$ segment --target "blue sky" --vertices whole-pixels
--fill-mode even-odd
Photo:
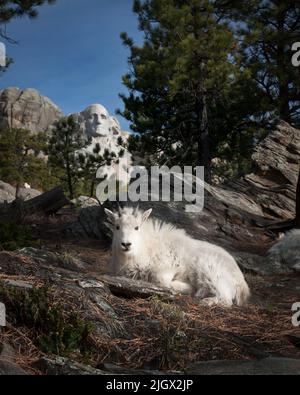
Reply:
[[[62,109],[65,114],[81,111],[89,105],[95,103],[99,103],[105,106],[112,115],[117,108],[123,108],[122,102],[117,95],[121,92],[126,92],[126,88],[122,85],[121,76],[128,71],[127,61],[128,51],[122,44],[120,38],[120,32],[125,31],[136,40],[140,40],[142,34],[138,31],[136,15],[132,11],[132,0],[57,0],[56,5],[39,7],[39,16],[36,20],[22,19],[14,20],[7,27],[8,35],[19,42],[15,45],[7,43],[7,55],[13,58],[15,62],[0,79],[0,88],[14,86],[22,88],[35,88],[55,102]],[[128,122],[119,116],[122,127],[128,131]]]

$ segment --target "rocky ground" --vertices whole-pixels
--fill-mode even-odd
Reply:
[[[262,274],[256,266],[244,268],[253,296],[248,307],[228,309],[202,307],[198,301],[187,297],[171,295],[168,291],[144,284],[109,277],[105,275],[109,252],[107,242],[91,239],[79,239],[66,235],[64,223],[73,218],[70,212],[59,219],[29,219],[40,248],[27,248],[13,252],[0,252],[0,300],[6,302],[8,317],[7,327],[2,329],[0,340],[4,347],[0,356],[0,372],[25,374],[88,374],[131,373],[186,372],[198,373],[229,372],[241,369],[227,360],[239,361],[248,372],[256,367],[240,360],[264,360],[260,366],[261,372],[268,371],[292,372],[299,364],[300,355],[299,342],[299,331],[291,325],[291,305],[300,300],[300,275],[292,272]],[[200,364],[204,361],[217,361],[221,362]]]

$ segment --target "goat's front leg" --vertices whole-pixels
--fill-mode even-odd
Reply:
[[[191,286],[187,283],[182,281],[177,280],[173,280],[175,276],[175,274],[172,270],[171,272],[165,272],[159,273],[158,278],[158,280],[161,286],[168,288],[172,290],[176,293],[178,293],[186,295],[191,295],[193,290]]]
[[[193,289],[191,285],[187,283],[177,280],[175,280],[171,282],[171,288],[175,291],[181,294],[186,295],[192,295],[193,291]]]
[[[219,306],[224,308],[228,308],[232,307],[232,302],[227,301],[219,299],[218,297],[208,297],[210,298],[205,298],[200,300],[199,304],[202,306],[211,307],[215,306]]]

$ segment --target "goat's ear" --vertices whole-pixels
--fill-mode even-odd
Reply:
[[[142,218],[143,223],[144,222],[147,221],[150,216],[152,212],[152,209],[147,210],[144,214],[143,212]]]
[[[115,222],[115,218],[116,220],[115,214],[111,211],[107,209],[105,209],[105,212],[110,223],[114,224]]]

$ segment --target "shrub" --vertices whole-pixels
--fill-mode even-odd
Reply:
[[[11,251],[26,247],[34,246],[36,243],[33,238],[30,230],[28,227],[11,222],[2,222],[0,225],[0,249],[5,250]]]
[[[74,351],[86,351],[89,336],[93,330],[93,323],[82,320],[76,312],[72,311],[66,311],[62,304],[55,302],[48,287],[37,288],[30,290],[22,290],[0,284],[0,299],[6,304],[8,313],[10,319],[14,320],[17,325],[23,325],[33,330],[35,341],[43,352],[66,356]]]

